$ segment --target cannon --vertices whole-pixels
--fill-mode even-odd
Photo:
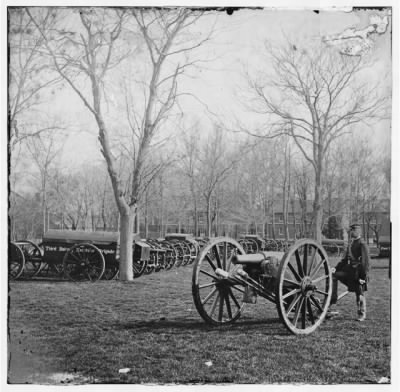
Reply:
[[[107,279],[113,279],[119,272],[118,241],[118,232],[92,232],[57,230],[50,230],[44,234],[41,244],[37,245],[29,241],[21,241],[10,243],[9,250],[9,279],[12,280],[24,275],[24,271],[30,266],[29,276],[34,276],[40,274],[47,274],[52,271],[59,275],[63,275],[68,279],[74,281],[83,281],[88,280],[94,282],[102,278]],[[143,273],[149,258],[149,246],[141,241],[135,240],[133,250],[133,273],[136,278]]]
[[[275,251],[263,251],[253,254],[247,254],[238,241],[227,237],[220,237],[212,240],[202,248],[194,263],[192,277],[192,293],[195,306],[200,316],[209,324],[218,326],[233,323],[240,317],[244,309],[245,303],[255,303],[258,296],[272,302],[276,305],[280,319],[290,332],[297,335],[305,335],[311,333],[317,329],[325,318],[329,306],[332,293],[332,274],[325,249],[318,243],[311,239],[303,239],[296,242],[285,252]]]

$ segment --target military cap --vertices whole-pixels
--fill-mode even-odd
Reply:
[[[357,223],[352,223],[354,224],[351,224],[349,228],[352,229],[356,229],[361,228],[361,225]]]

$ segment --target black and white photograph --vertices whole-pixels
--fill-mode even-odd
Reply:
[[[2,121],[1,134],[2,386],[6,390],[96,386],[105,391],[117,384],[140,390],[234,388],[296,390],[340,387],[394,390],[400,377],[395,373],[399,362],[398,268],[395,257],[398,216],[396,171],[398,167],[398,5],[393,1],[227,2],[85,2],[71,1],[25,2],[6,0],[1,7],[2,59]]]

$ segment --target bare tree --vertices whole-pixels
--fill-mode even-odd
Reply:
[[[43,230],[42,235],[48,229],[48,225],[46,223],[47,219],[46,219],[48,211],[48,202],[47,198],[48,192],[48,185],[50,177],[50,171],[56,160],[59,156],[62,148],[62,143],[57,144],[54,132],[50,132],[46,134],[40,133],[28,139],[27,146],[28,151],[39,172],[38,179],[42,202],[42,218]]]
[[[268,118],[268,138],[284,134],[291,136],[304,157],[313,166],[314,176],[314,233],[317,240],[321,240],[322,214],[321,195],[322,191],[326,156],[333,143],[347,133],[351,132],[355,125],[360,124],[364,125],[371,120],[382,119],[389,96],[382,93],[378,83],[373,85],[369,81],[362,83],[362,78],[368,77],[368,64],[360,57],[353,57],[342,55],[326,46],[308,47],[287,43],[286,47],[276,48],[266,46],[272,68],[272,74],[261,73],[255,77],[248,76],[249,84],[253,99],[251,103],[252,110]]]
[[[25,9],[16,7],[8,9],[9,29],[9,112],[10,147],[13,151],[15,146],[27,138],[49,130],[58,128],[54,122],[50,125],[37,124],[36,116],[41,104],[50,98],[62,78],[51,70],[51,65],[42,52],[44,39],[35,28]],[[41,10],[42,16],[42,29],[47,32],[54,28],[56,22],[55,13],[49,8]],[[45,115],[41,110],[40,115]]]
[[[193,230],[195,235],[199,235],[199,197],[200,191],[199,184],[200,180],[199,176],[200,154],[200,141],[199,137],[200,131],[197,124],[191,128],[183,132],[182,133],[183,153],[180,162],[181,171],[187,179],[190,191],[193,208],[193,216],[194,226]]]
[[[104,230],[116,230],[118,218],[118,213],[112,191],[112,187],[110,181],[105,165],[86,165],[84,170],[79,170],[69,171],[56,167],[50,172],[49,183],[47,195],[48,206],[51,213],[53,226],[62,229],[76,230],[81,229],[95,230],[100,227]]]
[[[138,205],[143,176],[143,169],[150,144],[165,117],[175,104],[177,97],[178,78],[189,64],[187,59],[182,65],[178,64],[168,75],[162,73],[167,60],[175,55],[183,56],[206,41],[200,40],[191,45],[181,34],[196,22],[202,13],[183,8],[167,10],[163,9],[146,10],[142,9],[81,8],[73,12],[80,12],[78,17],[80,24],[76,31],[58,31],[58,40],[52,40],[42,28],[42,22],[27,8],[28,14],[45,41],[46,48],[52,59],[56,70],[77,94],[94,117],[98,127],[101,150],[106,162],[120,216],[120,280],[133,280],[132,257],[133,226]],[[136,22],[150,58],[150,82],[143,81],[147,91],[144,111],[139,122],[129,119],[131,130],[137,136],[138,146],[135,156],[135,163],[129,186],[125,184],[118,172],[110,138],[110,128],[107,124],[104,107],[106,74],[112,68],[118,65],[125,54],[116,48],[125,42],[121,40],[124,23],[132,16]],[[89,79],[90,93],[88,98],[83,77]],[[79,85],[80,80],[84,85]]]
[[[206,227],[206,235],[211,237],[213,219],[216,217],[212,215],[213,207],[213,200],[215,203],[216,192],[218,185],[225,181],[234,168],[236,164],[241,160],[246,151],[244,150],[240,152],[233,149],[230,151],[224,131],[220,126],[216,125],[212,134],[208,136],[202,147],[200,155],[200,162],[201,164],[199,174],[200,181],[199,184],[205,203],[207,226]]]
[[[312,185],[310,178],[310,169],[306,162],[301,162],[295,167],[294,172],[294,185],[295,191],[294,191],[296,199],[298,200],[300,212],[300,237],[305,237],[309,235],[310,223],[308,217],[308,205],[310,200],[310,196]]]

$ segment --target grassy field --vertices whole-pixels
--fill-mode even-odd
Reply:
[[[368,320],[362,324],[356,321],[355,295],[348,295],[339,304],[340,314],[334,319],[326,320],[315,333],[304,337],[291,335],[280,321],[274,304],[259,299],[257,305],[247,305],[241,318],[232,326],[220,328],[210,327],[203,322],[193,304],[191,293],[191,265],[142,277],[131,283],[103,281],[93,284],[43,280],[11,282],[9,288],[9,383],[83,384],[88,383],[150,383],[154,384],[177,383],[254,383],[258,384],[277,383],[339,384],[346,383],[376,383],[383,377],[390,378],[390,283],[387,259],[373,259],[368,294]],[[118,373],[123,367],[131,370],[125,374]]]

